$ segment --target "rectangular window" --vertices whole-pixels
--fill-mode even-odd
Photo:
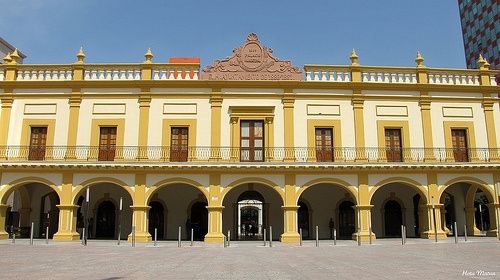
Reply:
[[[392,129],[385,129],[385,137],[386,157],[388,162],[401,162],[402,160],[402,148],[401,133],[401,129],[396,129],[390,128]]]
[[[46,146],[47,132],[47,128],[48,127],[45,126],[41,127],[31,127],[29,154],[28,159],[31,160],[45,160]]]
[[[189,133],[188,127],[171,127],[171,133],[170,160],[174,162],[186,162],[188,158],[188,131]]]
[[[241,146],[240,157],[241,161],[249,162],[264,161],[264,121],[251,121],[241,121],[240,148]]]
[[[453,152],[454,158],[456,162],[467,162],[469,161],[468,154],[467,137],[467,133],[466,129],[452,129],[451,132],[452,138]]]
[[[117,126],[108,127],[104,127],[100,127],[99,149],[99,153],[98,160],[101,161],[113,161],[115,157],[116,145]]]
[[[316,157],[318,162],[329,162],[333,161],[333,132],[332,128],[315,128],[315,133],[316,153]]]

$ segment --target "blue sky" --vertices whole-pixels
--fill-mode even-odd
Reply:
[[[282,59],[290,59],[298,66],[308,63],[327,64],[349,64],[348,57],[352,48],[356,48],[362,65],[396,65],[413,66],[416,51],[421,49],[427,66],[465,68],[465,62],[457,0],[318,0],[314,1],[274,0],[208,0],[151,1],[113,0],[0,0],[0,35],[28,55],[27,63],[69,63],[75,61],[75,55],[80,46],[84,47],[88,63],[123,62],[141,62],[147,48],[152,47],[155,62],[166,62],[170,56],[200,56],[204,66],[216,59],[223,58],[230,54],[233,48],[240,46],[249,32],[256,32],[265,45],[272,48],[276,56]]]

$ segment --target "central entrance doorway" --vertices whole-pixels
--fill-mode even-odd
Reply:
[[[236,210],[237,208],[237,214],[238,222],[237,220],[238,238],[244,240],[261,239],[263,236],[263,228],[266,228],[266,224],[264,222],[264,207],[265,203],[262,195],[256,191],[247,191],[239,195]]]

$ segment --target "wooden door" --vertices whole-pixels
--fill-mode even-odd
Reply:
[[[329,162],[333,161],[333,132],[332,128],[316,128],[315,131],[316,153],[316,157],[318,162]]]
[[[468,156],[467,135],[467,131],[464,129],[452,129],[452,138],[453,152],[455,161],[460,162],[467,162],[468,160]]]
[[[403,222],[402,215],[402,210],[400,204],[394,200],[390,200],[385,204],[384,209],[385,231],[385,237],[392,237],[401,236],[401,226]]]
[[[113,161],[115,157],[116,145],[116,139],[117,127],[100,127],[99,151],[99,155],[98,159],[101,161]]]
[[[241,146],[240,159],[242,161],[251,162],[260,161],[264,161],[264,121],[241,121],[241,134],[240,148]]]
[[[402,154],[401,133],[401,129],[385,129],[385,137],[386,153],[386,157],[388,162],[401,162],[402,160]]]
[[[29,150],[29,154],[28,159],[31,160],[44,160],[46,151],[47,128],[48,127],[31,127],[30,143]]]
[[[341,238],[347,239],[351,239],[352,235],[355,231],[355,212],[353,207],[354,205],[355,204],[349,201],[343,201],[339,206],[339,234]]]
[[[170,156],[170,160],[176,162],[186,162],[188,158],[188,127],[171,127],[171,141]]]

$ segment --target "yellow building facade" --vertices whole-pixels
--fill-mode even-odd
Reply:
[[[195,239],[221,244],[230,231],[231,239],[258,240],[272,227],[274,239],[297,244],[300,238],[314,238],[317,226],[319,238],[328,239],[335,232],[339,238],[354,239],[401,237],[401,225],[405,226],[408,237],[443,238],[453,233],[455,223],[459,234],[498,236],[500,162],[498,146],[500,127],[499,89],[485,59],[479,58],[479,70],[428,68],[419,52],[412,67],[362,66],[355,51],[351,53],[349,65],[306,65],[301,69],[276,58],[255,34],[249,34],[247,40],[228,57],[201,69],[198,60],[174,60],[170,63],[155,63],[150,49],[146,52],[144,62],[135,64],[86,64],[83,50],[78,51],[76,63],[43,65],[19,64],[19,54],[14,52],[6,56],[0,70],[0,238],[8,238],[12,233],[25,238],[33,224],[35,237],[45,237],[47,228],[50,238],[57,240],[78,240],[86,223],[90,238],[107,239],[130,238],[133,229],[138,241],[150,242],[155,233],[159,239],[176,239],[181,226],[182,239],[189,238],[191,228]]]

